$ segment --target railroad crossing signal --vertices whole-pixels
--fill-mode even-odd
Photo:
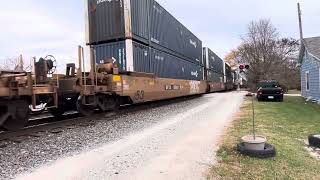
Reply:
[[[240,72],[244,72],[246,70],[250,69],[250,65],[240,64],[239,66]]]

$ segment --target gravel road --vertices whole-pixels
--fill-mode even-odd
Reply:
[[[150,104],[146,108],[114,117],[110,119],[102,116],[93,117],[93,124],[85,127],[77,126],[57,134],[44,133],[40,137],[28,139],[20,143],[13,143],[0,149],[0,179],[9,179],[13,178],[24,179],[99,179],[204,179],[206,170],[214,160],[214,151],[219,138],[223,131],[239,108],[243,100],[244,93],[230,92],[232,93],[220,93],[205,95],[201,97],[178,102],[168,103],[161,106]]]

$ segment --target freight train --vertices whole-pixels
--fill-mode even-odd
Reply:
[[[0,71],[0,127],[10,130],[22,129],[28,122],[30,109],[34,109],[41,104],[46,105],[46,109],[55,117],[60,118],[66,111],[77,110],[81,115],[90,116],[98,109],[102,111],[115,111],[123,104],[134,104],[173,98],[207,93],[233,89],[235,80],[234,73],[229,65],[220,58],[210,49],[202,47],[202,41],[197,37],[154,0],[128,0],[118,1],[114,0],[106,1],[86,0],[87,15],[86,30],[87,44],[90,48],[90,69],[86,70],[83,47],[78,47],[78,67],[74,64],[67,64],[65,74],[55,74],[56,68],[56,59],[51,55],[34,62],[34,72],[14,71]]]

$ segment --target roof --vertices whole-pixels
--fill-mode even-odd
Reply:
[[[316,58],[316,59],[320,61],[320,37],[313,37],[309,38],[304,38],[302,44],[300,51],[300,58],[299,56],[300,62],[302,62],[302,58],[304,55],[305,50],[307,50],[309,54],[310,54]]]
[[[304,39],[304,43],[308,52],[312,54],[312,55],[316,57],[320,60],[320,37],[314,37],[310,38],[306,38]]]

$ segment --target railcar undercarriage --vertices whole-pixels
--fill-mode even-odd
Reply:
[[[89,72],[85,70],[83,48],[79,47],[78,51],[79,57],[78,69],[74,64],[67,64],[66,74],[62,75],[54,74],[56,66],[56,61],[53,56],[49,56],[34,63],[35,73],[19,72],[0,72],[0,127],[10,130],[16,130],[22,128],[28,123],[30,112],[30,105],[34,110],[39,104],[44,104],[46,109],[56,118],[60,120],[64,113],[71,110],[75,110],[84,116],[90,116],[97,110],[104,111],[117,111],[122,104],[134,104],[199,94],[204,94],[208,92],[212,92],[225,88],[221,83],[211,85],[211,91],[207,81],[203,80],[199,81],[175,79],[163,78],[158,78],[153,74],[134,72],[120,72],[117,64],[111,59],[107,59],[102,63],[97,65],[95,61],[94,54],[91,58],[91,68]]]
[[[57,107],[58,99],[57,91],[57,87],[55,83],[52,83],[48,77],[48,75],[54,73],[56,67],[55,64],[56,62],[53,56],[47,56],[45,59],[41,58],[36,62],[34,59],[34,67],[35,71],[34,74],[28,72],[22,71],[0,71],[0,127],[11,131],[20,129],[24,127],[28,122],[31,110],[29,109],[31,105],[33,110],[40,104],[45,104],[49,107]]]

